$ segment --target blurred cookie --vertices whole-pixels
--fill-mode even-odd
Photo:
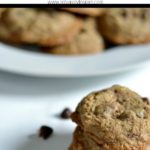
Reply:
[[[99,16],[104,12],[104,8],[61,8],[64,10],[75,13],[80,14],[92,16]]]
[[[69,55],[74,55],[89,54],[101,52],[104,48],[104,44],[103,39],[101,36],[98,32],[96,28],[95,20],[91,18],[89,18],[85,20],[83,28],[80,31],[76,36],[74,40],[72,42],[62,45],[52,48],[44,48],[44,51],[54,54]]]
[[[0,14],[4,12],[7,8],[0,8]]]
[[[2,13],[8,8],[0,8],[0,16],[1,18]]]
[[[86,134],[90,135],[90,138],[102,147],[103,150],[147,150],[150,145],[149,143],[150,139],[150,101],[146,98],[142,98],[141,96],[127,88],[117,85],[115,85],[110,88],[100,91],[91,93],[82,100],[79,104],[75,112],[71,116],[73,120],[79,125]]]
[[[36,12],[32,10],[34,9],[24,8],[8,8],[2,15],[0,23],[0,39],[9,42],[17,42],[22,43],[22,35],[25,30],[26,32],[31,23],[32,20],[33,22],[35,17],[36,19]]]
[[[114,43],[118,44],[122,44],[145,43],[150,42],[150,27],[149,29],[150,23],[149,17],[150,15],[150,8],[112,8],[105,11],[105,14],[100,17],[99,22],[99,27],[102,34],[105,38]]]
[[[72,40],[77,33],[78,33],[82,26],[82,21],[73,15],[68,13],[55,11],[53,10],[42,10],[31,8],[9,8],[2,16],[2,21],[0,24],[0,38],[5,40],[12,41],[16,41],[21,42],[46,46],[53,46],[66,43]]]

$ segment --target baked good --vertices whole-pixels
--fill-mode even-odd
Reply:
[[[78,126],[77,127],[74,132],[73,137],[72,143],[71,144],[69,148],[69,150],[103,150],[100,145],[99,145],[94,141],[92,140],[88,134],[84,133],[82,129]]]
[[[8,8],[7,11],[6,9],[4,14],[3,12],[1,17],[0,24],[0,38],[1,40],[9,42],[22,43],[22,37],[25,31],[27,31],[27,30],[31,23],[34,19],[36,16],[36,11],[32,10],[34,9],[24,8]]]
[[[80,31],[76,36],[74,40],[69,43],[63,44],[65,45],[61,45],[51,48],[44,48],[44,51],[54,54],[69,55],[76,55],[89,54],[101,52],[104,48],[104,43],[103,39],[99,33],[98,32],[96,28],[96,24],[94,19],[90,18],[86,19],[85,19],[83,27]]]
[[[136,93],[129,89],[125,87],[117,85],[116,85],[104,90],[91,93],[82,100],[77,107],[75,112],[71,116],[73,121],[77,123],[83,131],[85,133],[104,150],[148,150],[150,143],[150,104],[148,99],[142,97]]]
[[[77,127],[74,132],[73,135],[72,143],[71,144],[69,148],[69,150],[85,150],[84,143],[83,131],[82,130],[80,127]]]
[[[0,14],[1,14],[8,8],[0,8]]]
[[[82,20],[73,15],[65,12],[61,12],[55,11],[53,9],[48,10],[31,8],[9,8],[2,16],[2,20],[0,23],[0,37],[2,40],[11,41],[15,41],[21,43],[35,44],[45,46],[53,46],[66,43],[72,40],[74,37],[79,31],[82,26]]]
[[[91,16],[96,17],[94,16],[99,16],[104,12],[104,8],[61,8],[64,10],[75,13],[85,15]]]
[[[7,8],[0,8],[0,19],[3,13],[4,13]],[[1,21],[2,20],[0,20],[0,21]]]
[[[99,20],[99,25],[100,31],[105,38],[110,41],[116,44],[132,44],[145,43],[149,43],[150,41],[150,27],[149,29],[150,23],[149,17],[150,15],[150,9],[148,8],[111,8],[104,12],[106,13],[100,17]]]

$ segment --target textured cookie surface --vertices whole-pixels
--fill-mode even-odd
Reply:
[[[4,40],[12,42],[22,42],[22,34],[25,32],[23,31],[27,31],[27,30],[30,25],[31,21],[33,21],[36,16],[36,12],[31,9],[25,8],[11,8],[4,11],[6,12],[2,14],[0,24],[0,36],[1,40]]]
[[[73,139],[71,144],[69,148],[69,150],[120,150],[121,148],[117,145],[114,143],[111,144],[111,147],[108,147],[110,146],[106,144],[108,143],[102,143],[100,144],[96,143],[96,141],[91,138],[91,135],[83,131],[81,127],[77,126],[77,127],[74,132],[73,137]],[[147,146],[143,147],[140,148],[139,146],[138,150],[150,150],[150,146],[148,143]],[[132,147],[131,150],[137,150],[137,148]]]
[[[90,138],[90,136],[83,132],[83,130],[78,126],[75,130],[73,137],[73,140],[71,145],[69,149],[70,150],[103,150],[101,147],[101,145],[99,145],[94,141]]]
[[[76,13],[81,14],[92,16],[97,16],[101,15],[104,11],[104,9],[102,8],[62,8],[62,9],[72,12]]]
[[[104,37],[114,43],[118,44],[122,44],[143,43],[150,42],[150,27],[149,29],[150,23],[149,17],[150,15],[150,8],[111,8],[106,11],[105,10],[105,15],[101,16],[99,20],[99,24],[100,30]]]
[[[28,43],[41,45],[46,46],[52,46],[65,43],[71,41],[78,32],[82,26],[82,21],[73,15],[68,13],[55,11],[53,10],[42,10],[31,8],[9,8],[11,9],[7,9],[7,10],[2,17],[2,21],[0,25],[0,35],[1,39],[13,41],[15,38],[15,41],[23,42]]]
[[[72,116],[73,121],[74,121],[81,127],[84,132],[88,133],[93,140],[97,143],[103,145],[103,150],[145,150],[148,145],[150,141],[150,109],[149,100],[140,96],[136,93],[125,87],[120,86],[116,85],[108,89],[96,92],[90,94],[81,101]]]
[[[84,144],[85,140],[84,142],[83,132],[80,127],[77,127],[74,132],[72,142],[69,148],[69,150],[85,150]]]
[[[45,51],[51,53],[55,54],[70,55],[89,54],[101,52],[104,48],[104,44],[103,40],[101,36],[98,32],[96,28],[95,20],[90,18],[89,18],[87,19],[86,19],[83,27],[72,42],[62,45],[52,48],[45,48]]]

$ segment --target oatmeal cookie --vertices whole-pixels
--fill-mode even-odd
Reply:
[[[83,132],[80,127],[77,127],[74,132],[73,135],[73,139],[71,144],[69,148],[69,150],[85,150],[84,143]]]
[[[1,15],[1,14],[8,8],[0,8],[0,17]]]
[[[145,43],[149,43],[150,41],[150,27],[149,29],[150,23],[149,17],[150,15],[150,8],[111,8],[104,12],[106,13],[100,17],[99,20],[99,27],[102,34],[106,39],[116,44],[132,44]]]
[[[45,12],[42,8],[41,10],[34,8],[10,8],[4,13],[3,14],[1,18],[2,20],[0,23],[0,37],[2,40],[11,41],[17,41],[21,43],[35,44],[45,46],[53,46],[61,44],[67,43],[72,40],[82,27],[82,20],[71,14],[65,12],[61,12],[52,10],[45,10]]]
[[[75,130],[73,137],[73,140],[71,145],[69,149],[70,150],[103,150],[101,147],[101,145],[99,145],[94,141],[90,138],[90,136],[83,132],[83,130],[78,126]]]
[[[86,134],[87,133],[97,144],[102,145],[103,150],[147,150],[150,143],[150,107],[149,100],[146,98],[141,97],[141,96],[129,89],[125,87],[117,85],[115,85],[110,88],[100,91],[94,92],[85,97],[79,104],[75,111],[72,115],[72,120],[78,124]]]
[[[54,54],[69,55],[74,55],[89,54],[101,52],[104,48],[104,43],[103,39],[99,33],[98,32],[96,28],[96,24],[94,19],[90,18],[89,18],[85,20],[83,28],[80,31],[76,36],[74,40],[72,42],[62,45],[51,48],[43,48],[46,52]]]

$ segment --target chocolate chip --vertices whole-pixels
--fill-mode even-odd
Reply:
[[[39,137],[43,138],[45,140],[49,138],[52,134],[53,133],[53,129],[51,127],[45,126],[41,126],[41,127],[39,131]]]
[[[147,97],[143,97],[142,100],[148,104],[150,104],[150,102],[148,98]]]
[[[60,115],[60,116],[62,119],[66,119],[70,118],[71,112],[72,111],[68,108],[65,108]]]
[[[124,9],[121,13],[121,14],[125,19],[127,17],[127,13]]]
[[[143,19],[146,19],[146,10],[144,8],[141,14],[141,18]]]
[[[87,31],[84,29],[83,29],[79,32],[84,33]]]
[[[128,115],[125,113],[120,114],[118,117],[117,115],[117,119],[122,120],[122,121],[128,118]]]
[[[114,92],[117,93],[119,92],[115,89]]]
[[[126,135],[130,138],[136,138],[134,137],[138,138],[141,137],[139,135],[131,132],[130,133]]]

